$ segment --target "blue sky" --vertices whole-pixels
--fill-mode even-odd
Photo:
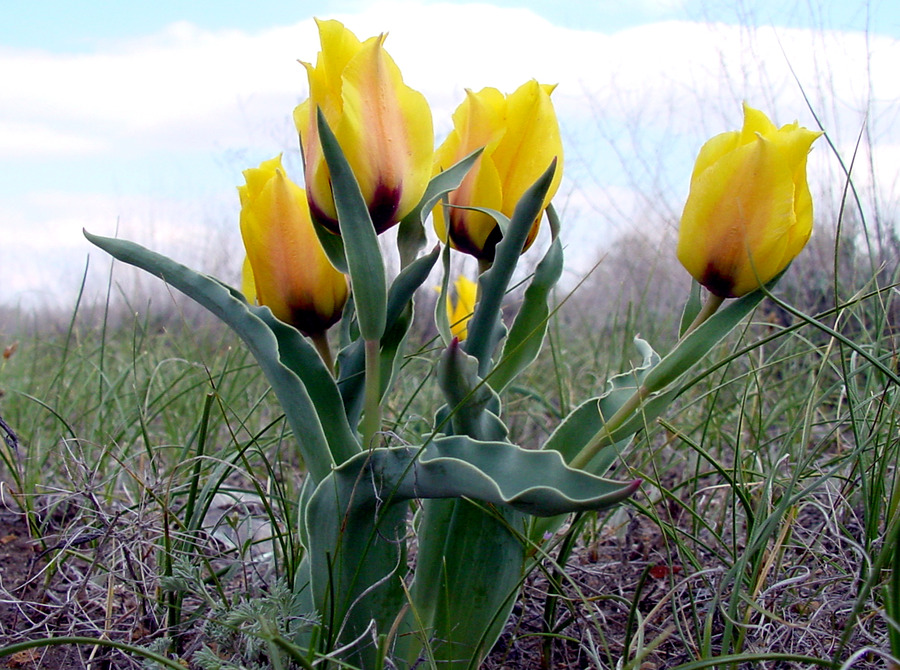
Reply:
[[[174,21],[188,21],[212,30],[231,28],[252,31],[302,20],[311,16],[353,11],[370,3],[362,1],[323,0],[313,3],[297,1],[245,0],[164,0],[125,2],[110,0],[45,0],[37,7],[32,2],[4,3],[0,25],[0,44],[11,47],[44,49],[57,52],[91,52],[101,41],[134,38],[158,31]],[[731,23],[752,20],[758,23],[794,27],[821,27],[849,30],[869,30],[900,38],[900,5],[892,0],[876,0],[866,3],[838,0],[827,0],[811,12],[812,3],[787,0],[728,1],[666,0],[571,0],[559,1],[537,0],[494,0],[489,4],[509,8],[527,8],[555,24],[563,27],[609,33],[653,21],[668,19],[696,19]]]
[[[492,0],[479,6],[457,0],[384,0],[317,2],[176,1],[135,2],[47,0],[39,4],[5,2],[0,14],[0,236],[17,260],[17,269],[0,290],[0,302],[70,301],[90,247],[81,239],[80,228],[132,238],[233,281],[240,257],[235,188],[244,169],[280,152],[299,181],[296,135],[290,120],[291,109],[305,96],[305,75],[295,59],[314,60],[318,45],[311,16],[338,16],[362,37],[389,31],[387,46],[410,84],[430,98],[439,135],[466,87],[492,85],[508,91],[530,78],[559,85],[554,95],[566,145],[566,179],[557,201],[565,213],[573,263],[589,263],[620,234],[636,229],[652,237],[676,221],[694,155],[706,136],[739,126],[742,99],[766,110],[778,122],[816,123],[793,77],[792,67],[840,150],[848,154],[865,118],[878,144],[872,150],[880,175],[896,175],[900,166],[900,140],[896,126],[900,92],[895,63],[900,62],[900,2],[885,0],[811,3],[806,0],[726,2],[718,0]],[[821,182],[834,178],[835,166],[826,149],[816,151]],[[877,185],[861,176],[863,188],[885,188],[881,202],[895,203],[896,177]],[[90,261],[99,277],[106,260],[94,251]]]

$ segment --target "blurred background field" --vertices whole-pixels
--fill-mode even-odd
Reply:
[[[704,24],[705,5],[689,17],[711,38],[703,75],[665,77],[664,68],[637,70],[643,81],[605,69],[589,80],[580,65],[555,95],[567,114],[567,182],[559,202],[571,261],[543,355],[504,400],[514,414],[512,438],[537,448],[572,406],[602,391],[608,377],[634,364],[636,333],[665,353],[673,344],[690,281],[673,256],[674,237],[693,158],[704,137],[736,126],[742,98],[766,110],[781,123],[821,124],[831,143],[819,142],[811,159],[810,181],[816,205],[815,236],[778,286],[777,301],[766,301],[745,326],[709,355],[710,371],[661,421],[646,426],[611,473],[645,480],[639,496],[609,515],[579,517],[555,554],[565,574],[550,560],[532,574],[511,626],[487,664],[494,668],[892,668],[900,654],[900,481],[898,477],[897,276],[900,247],[898,232],[897,24],[886,3],[857,6],[854,28],[841,32],[829,3],[797,3],[784,10],[810,29],[762,27],[751,5],[728,5],[735,21]],[[85,272],[83,248],[74,244],[42,250],[26,233],[40,222],[16,213],[11,258],[25,242],[60,285],[6,293],[0,311],[0,416],[11,431],[0,434],[0,500],[6,533],[0,545],[32,553],[0,582],[0,638],[7,642],[81,634],[176,654],[197,668],[265,667],[273,661],[266,634],[287,628],[288,596],[273,575],[295,564],[300,551],[290,536],[303,469],[274,399],[247,351],[232,333],[158,282],[106,264],[94,253]],[[239,270],[236,196],[209,185],[209,209],[162,205],[122,219],[122,236],[152,244],[234,284]],[[389,428],[402,440],[417,437],[433,410],[435,345],[429,315],[435,296],[428,291],[419,297],[419,318],[400,382],[400,401],[385,410]],[[133,655],[83,646],[52,651],[57,667],[91,667],[89,661],[141,667]],[[216,157],[230,184],[238,183],[240,170],[268,156],[242,140]],[[253,132],[292,154],[297,149],[280,123]],[[194,246],[171,234],[193,213],[201,221]],[[115,218],[91,219],[107,206],[66,222],[66,226],[113,227]],[[372,32],[388,29],[401,45],[400,30],[384,20]],[[291,92],[273,98],[289,113]]]

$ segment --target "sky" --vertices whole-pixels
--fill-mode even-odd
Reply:
[[[710,135],[740,127],[742,100],[767,112],[779,125],[796,119],[812,129],[821,123],[836,150],[819,141],[810,162],[810,184],[827,198],[842,192],[838,154],[848,162],[863,131],[864,147],[855,177],[871,216],[895,216],[900,184],[900,77],[900,4],[892,0],[746,0],[566,0],[493,0],[479,4],[458,0],[256,1],[161,0],[129,3],[93,0],[46,0],[41,3],[4,3],[0,8],[0,242],[8,270],[0,287],[0,304],[65,306],[72,303],[89,256],[88,295],[103,294],[109,261],[85,242],[80,229],[132,239],[234,283],[241,263],[236,186],[242,182],[241,171],[281,152],[291,176],[301,181],[297,140],[290,113],[306,96],[305,72],[296,60],[314,61],[319,45],[312,17],[340,19],[361,38],[388,31],[387,47],[410,84],[429,98],[439,139],[449,128],[451,114],[467,89],[493,85],[509,93],[529,78],[558,85],[553,95],[565,142],[565,180],[557,198],[574,273],[594,262],[622,234],[653,235],[678,220],[696,151]]]

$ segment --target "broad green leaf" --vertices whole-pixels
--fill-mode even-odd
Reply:
[[[479,374],[484,378],[490,369],[491,357],[505,330],[501,318],[501,309],[503,300],[518,262],[530,228],[541,213],[544,197],[551,184],[556,165],[555,158],[546,171],[524,194],[517,204],[507,233],[496,246],[495,258],[491,268],[484,272],[479,279],[480,294],[473,316],[468,325],[468,336],[464,344],[465,350],[479,361]]]
[[[363,633],[371,621],[376,621],[377,633],[385,633],[405,601],[399,583],[404,564],[401,539],[405,536],[406,507],[400,502],[416,498],[450,498],[465,497],[531,514],[546,516],[605,508],[622,501],[635,491],[640,482],[620,483],[568,468],[558,452],[528,450],[503,442],[481,442],[466,436],[439,437],[424,447],[379,448],[359,454],[337,468],[317,486],[306,508],[305,527],[308,533],[311,582],[316,609],[323,614],[323,624],[336,643],[348,643]],[[365,662],[364,651],[356,650],[351,660]]]
[[[503,507],[487,508],[465,499],[423,501],[417,537],[417,558],[415,574],[411,588],[411,607],[416,613],[416,621],[407,625],[410,634],[405,648],[398,649],[398,656],[406,658],[412,667],[427,655],[422,650],[427,643],[429,659],[438,667],[450,670],[476,669],[495,643],[508,619],[524,579],[526,552],[522,541],[529,517],[521,512]]]
[[[477,375],[477,360],[463,351],[455,339],[444,351],[437,367],[437,380],[447,403],[448,416],[454,435],[467,435],[476,439],[495,441],[505,440],[509,431],[500,418],[500,400],[496,392]]]
[[[348,491],[355,491],[353,512],[361,505],[376,506],[387,499],[442,498],[466,497],[508,507],[537,516],[550,516],[572,512],[600,510],[623,501],[637,489],[637,482],[617,482],[567,467],[559,452],[527,449],[505,442],[484,442],[465,436],[437,437],[425,447],[405,446],[375,449],[358,454],[334,470],[332,479],[342,482]],[[335,485],[322,482],[313,496],[313,500]],[[317,525],[308,522],[307,527],[319,529]],[[360,482],[364,482],[369,492],[363,491]]]
[[[321,481],[335,463],[343,461],[359,451],[359,445],[346,423],[341,399],[322,362],[310,344],[294,329],[277,321],[268,308],[249,306],[240,293],[214,279],[131,242],[91,235],[85,231],[87,239],[119,260],[140,268],[162,279],[203,306],[234,330],[244,341],[256,359],[279,400],[296,438],[306,467],[315,481]],[[324,427],[319,419],[319,415],[333,418]]]
[[[357,315],[361,335],[366,340],[380,340],[385,328],[387,294],[385,268],[376,232],[357,181],[342,151],[320,108],[317,119],[322,148],[331,178],[332,188]]]
[[[607,419],[615,414],[637,390],[650,372],[660,362],[660,357],[645,340],[635,338],[635,345],[641,358],[641,363],[630,371],[611,377],[607,383],[607,390],[601,396],[587,400],[570,413],[559,425],[546,441],[541,449],[558,451],[567,462],[571,461],[603,427]],[[606,458],[599,460],[595,457],[585,470],[597,474],[602,474],[610,466]],[[624,446],[631,438],[634,430],[629,432],[617,431],[615,435],[620,446]]]

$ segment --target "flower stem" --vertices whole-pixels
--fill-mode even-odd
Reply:
[[[574,458],[569,465],[575,469],[583,469],[597,454],[602,448],[612,443],[612,433],[623,424],[640,405],[643,400],[652,392],[647,386],[641,386],[628,399],[604,424],[602,428],[595,434],[587,444]]]
[[[365,340],[365,380],[364,413],[361,427],[363,439],[363,447],[367,449],[373,446],[372,441],[376,433],[380,430],[381,424],[380,389],[380,342],[376,340]]]
[[[613,433],[637,410],[648,396],[659,389],[641,385],[611,417],[606,421],[601,429],[594,435],[580,452],[571,460],[570,467],[577,469],[583,469],[597,454],[604,447],[613,443]],[[714,314],[724,302],[724,298],[711,294],[694,320],[686,330],[679,343]]]
[[[681,338],[682,340],[713,315],[723,303],[725,298],[712,294],[710,294],[707,300],[693,321],[685,331]]]
[[[333,360],[329,344],[327,338],[326,333],[324,332],[311,334],[310,338],[312,342],[332,376],[334,375],[334,367]]]

